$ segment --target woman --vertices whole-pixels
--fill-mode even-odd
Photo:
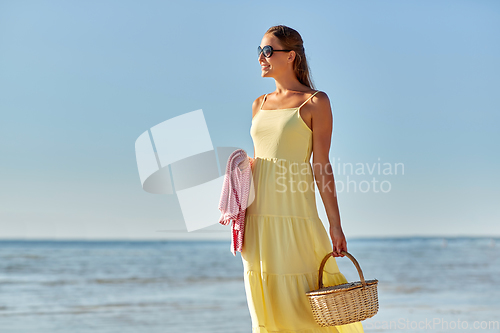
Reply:
[[[277,86],[274,92],[261,96],[254,101],[252,124],[250,132],[254,143],[254,157],[252,165],[252,172],[256,197],[246,211],[243,246],[241,254],[244,267],[244,280],[247,299],[252,321],[252,333],[285,332],[289,333],[352,332],[364,332],[361,322],[333,327],[321,327],[315,321],[305,292],[318,289],[318,270],[322,259],[328,253],[335,252],[334,257],[342,256],[341,251],[347,251],[346,240],[341,227],[332,170],[329,160],[329,153],[332,130],[332,115],[328,96],[323,92],[315,91],[311,82],[301,36],[296,30],[281,25],[270,28],[265,34],[259,47],[259,60],[262,70],[262,77],[273,77]],[[339,271],[335,259],[330,257],[325,266],[323,280],[325,286],[336,285],[348,282]],[[333,246],[316,210],[315,179],[324,203],[330,225],[329,232]],[[309,162],[312,154],[314,169]]]

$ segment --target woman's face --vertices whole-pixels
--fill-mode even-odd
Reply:
[[[288,70],[288,62],[287,60],[291,52],[273,52],[272,56],[268,58],[264,57],[263,53],[260,54],[258,59],[261,66],[261,77],[276,77]],[[272,34],[265,34],[261,42],[260,47],[262,48],[267,45],[269,45],[275,50],[280,50],[284,49],[280,43],[279,39]]]

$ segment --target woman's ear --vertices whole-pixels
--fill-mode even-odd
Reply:
[[[290,50],[287,60],[287,62],[293,62],[295,58],[296,54],[296,52],[292,50],[291,52]]]

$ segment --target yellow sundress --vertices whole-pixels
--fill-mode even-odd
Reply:
[[[318,270],[323,257],[332,250],[330,238],[318,215],[316,206],[314,177],[310,160],[312,152],[312,132],[300,115],[300,109],[319,91],[315,91],[301,106],[295,108],[266,110],[261,109],[268,94],[264,98],[259,111],[253,118],[250,132],[255,148],[255,162],[252,167],[255,195],[255,199],[246,211],[244,237],[241,255],[244,268],[244,285],[252,323],[252,333],[269,333],[273,332],[288,333],[364,333],[361,322],[341,326],[321,327],[315,321],[305,292],[318,289]],[[348,282],[339,270],[335,258],[330,258],[325,265],[323,280],[325,286],[337,285]]]

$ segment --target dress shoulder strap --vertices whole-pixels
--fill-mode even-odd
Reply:
[[[315,95],[319,92],[319,90],[317,91],[310,96],[300,107],[299,105],[299,109],[304,105]]]
[[[266,94],[263,99],[260,107],[260,110],[262,110],[262,107],[265,101],[268,94]]]

